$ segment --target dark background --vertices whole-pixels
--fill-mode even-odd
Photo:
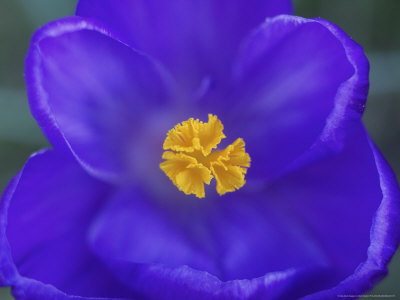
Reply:
[[[400,25],[400,0],[295,0],[296,15],[307,17],[322,17],[337,24],[359,43],[363,46],[371,64],[370,80],[371,84],[367,108],[364,121],[371,135],[394,169],[400,175]],[[30,38],[35,29],[51,20],[74,14],[76,0],[1,0],[0,5],[0,191],[4,188],[8,181],[22,166],[30,154],[49,145],[29,113],[23,77],[24,59],[29,43]],[[397,295],[400,299],[400,254],[398,253],[390,264],[389,276],[380,283],[370,294]],[[12,299],[7,289],[0,289],[0,300]]]

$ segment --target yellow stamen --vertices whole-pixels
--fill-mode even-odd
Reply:
[[[225,136],[223,133],[223,126],[221,122],[215,115],[209,114],[207,123],[192,118],[177,125],[169,131],[163,145],[163,150],[170,150],[163,153],[162,157],[165,161],[160,164],[160,167],[176,186],[186,194],[193,194],[200,198],[205,197],[204,184],[210,185],[211,179],[215,177],[217,184],[217,192],[222,195],[228,192],[232,192],[242,187],[245,183],[245,175],[250,164],[250,156],[245,151],[245,144],[243,139],[239,138],[233,143],[222,150],[214,150]]]

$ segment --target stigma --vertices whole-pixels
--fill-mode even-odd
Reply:
[[[188,120],[178,124],[172,129],[168,133],[163,145],[164,152],[162,156],[163,161],[160,165],[161,170],[166,174],[178,189],[188,195],[193,194],[199,198],[205,198],[205,192],[204,184],[209,185],[214,177],[216,181],[216,189],[219,195],[234,191],[243,187],[246,182],[245,177],[247,170],[250,166],[250,156],[245,150],[245,144],[242,138],[238,138],[224,149],[216,149],[222,139],[226,138],[223,132],[224,127],[220,120],[214,115],[208,114],[208,122],[203,122],[198,119],[191,118]]]

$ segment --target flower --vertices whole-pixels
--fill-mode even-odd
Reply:
[[[400,237],[400,195],[394,174],[367,134],[361,122],[368,90],[368,63],[361,48],[339,28],[326,20],[292,17],[289,1],[257,0],[239,1],[81,0],[78,4],[77,15],[50,23],[37,31],[33,37],[26,61],[26,80],[32,113],[54,148],[34,154],[4,192],[0,209],[0,284],[12,286],[16,299],[336,299],[338,295],[363,294],[385,275],[388,262],[398,246]],[[209,182],[211,174],[216,178],[216,188],[206,186],[203,199],[180,192],[173,182],[184,191],[203,195],[197,190],[186,189],[183,180],[192,180],[200,173],[186,174],[189,165],[174,168],[175,176],[161,166],[174,155],[184,155],[186,149],[194,165],[208,174],[202,182]],[[212,167],[213,162],[226,162],[224,170],[231,166],[246,169],[246,184],[225,186]],[[170,146],[163,141],[174,133],[166,134],[180,122],[190,133],[191,145]],[[232,163],[231,148],[247,159],[245,164]],[[210,133],[206,144],[200,132]]]

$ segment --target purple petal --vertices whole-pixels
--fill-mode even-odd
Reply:
[[[120,1],[106,0],[80,0],[77,9],[77,15],[98,19],[119,36],[121,40],[130,45],[149,54],[163,62],[175,74],[182,86],[191,88],[200,86],[201,80],[206,77],[211,76],[213,81],[225,80],[223,77],[228,70],[242,38],[258,25],[262,23],[266,17],[270,17],[280,14],[293,12],[291,1],[285,0],[276,1],[268,0],[240,0],[236,1],[222,0],[218,1],[210,0],[195,0],[191,1],[179,0],[164,1],[154,0],[124,0]]]
[[[179,214],[173,211],[173,199],[167,199],[163,201],[171,201],[171,207],[162,202],[158,202],[143,192],[130,190],[119,192],[110,199],[109,203],[98,217],[92,227],[91,233],[92,247],[103,256],[107,256],[140,264],[162,264],[169,267],[177,267],[187,264],[200,270],[211,270],[215,273],[216,267],[209,239],[206,232],[202,232],[200,220],[192,210],[185,211],[187,220],[190,218],[190,226],[184,229],[177,226]],[[202,207],[198,200],[196,204]]]
[[[56,148],[64,150],[71,150],[81,164],[94,175],[109,179],[114,179],[132,171],[132,167],[135,163],[145,161],[144,156],[149,155],[154,162],[154,157],[161,157],[163,137],[172,124],[161,122],[162,116],[170,114],[171,104],[165,83],[167,79],[161,68],[145,56],[114,39],[103,29],[94,23],[78,17],[72,17],[51,23],[38,30],[32,40],[26,63],[26,78],[31,109],[43,131]]]
[[[307,229],[295,220],[290,213],[283,211],[276,199],[270,198],[261,192],[251,195],[240,194],[236,196],[225,197],[224,199],[215,199],[220,202],[214,204],[217,208],[208,215],[210,225],[209,229],[212,233],[217,244],[219,264],[222,270],[220,278],[224,280],[247,279],[260,277],[267,273],[285,270],[292,268],[299,269],[322,267],[326,265],[326,258],[317,241],[310,237]],[[295,247],[297,252],[292,252]]]
[[[308,235],[307,230],[294,221],[274,203],[269,204],[267,199],[260,194],[251,196],[243,194],[221,198],[204,200],[166,198],[158,202],[142,192],[135,190],[128,190],[116,194],[98,217],[91,230],[91,239],[92,247],[122,281],[128,285],[138,293],[152,299],[177,299],[181,298],[200,299],[239,299],[255,297],[276,299],[284,295],[306,290],[310,283],[318,280],[324,272],[327,264],[325,256],[318,245]]]
[[[166,300],[169,299],[186,299],[201,300],[205,299],[226,300],[259,299],[269,299],[273,300],[284,299],[294,299],[291,295],[296,295],[296,289],[303,290],[302,285],[318,280],[319,272],[311,269],[302,270],[292,269],[269,273],[259,278],[222,282],[217,278],[208,273],[195,270],[187,266],[182,266],[178,268],[172,269],[157,265],[140,265],[123,261],[108,260],[115,272],[128,284],[143,294],[148,299]]]
[[[308,228],[310,235],[320,243],[329,259],[331,269],[329,281],[324,284],[323,289],[333,289],[317,295],[311,299],[330,299],[336,298],[338,294],[363,294],[372,288],[375,283],[383,277],[387,270],[387,266],[400,241],[400,192],[394,175],[376,148],[372,144],[364,129],[360,125],[352,129],[345,141],[344,149],[338,156],[308,167],[279,180],[274,186],[270,188],[269,195],[279,200],[285,210],[290,211],[297,217],[299,222]],[[317,292],[322,287],[314,287]]]
[[[290,16],[279,16],[268,20],[245,42],[237,64],[233,91],[231,96],[225,96],[230,102],[216,101],[204,105],[219,110],[226,128],[241,124],[226,136],[242,137],[246,142],[246,148],[252,159],[252,166],[249,170],[249,177],[269,178],[277,176],[289,168],[297,167],[330,154],[340,151],[348,128],[357,123],[361,118],[368,90],[368,62],[360,46],[344,33],[332,24],[323,20],[311,20]]]
[[[2,284],[12,286],[14,295],[19,299],[68,299],[74,296],[89,297],[127,297],[133,295],[127,289],[116,281],[102,262],[89,249],[87,241],[87,230],[91,220],[109,193],[109,187],[88,176],[74,160],[58,154],[52,151],[43,151],[31,157],[19,175],[14,178],[4,196],[1,203],[0,254],[0,279]]]

